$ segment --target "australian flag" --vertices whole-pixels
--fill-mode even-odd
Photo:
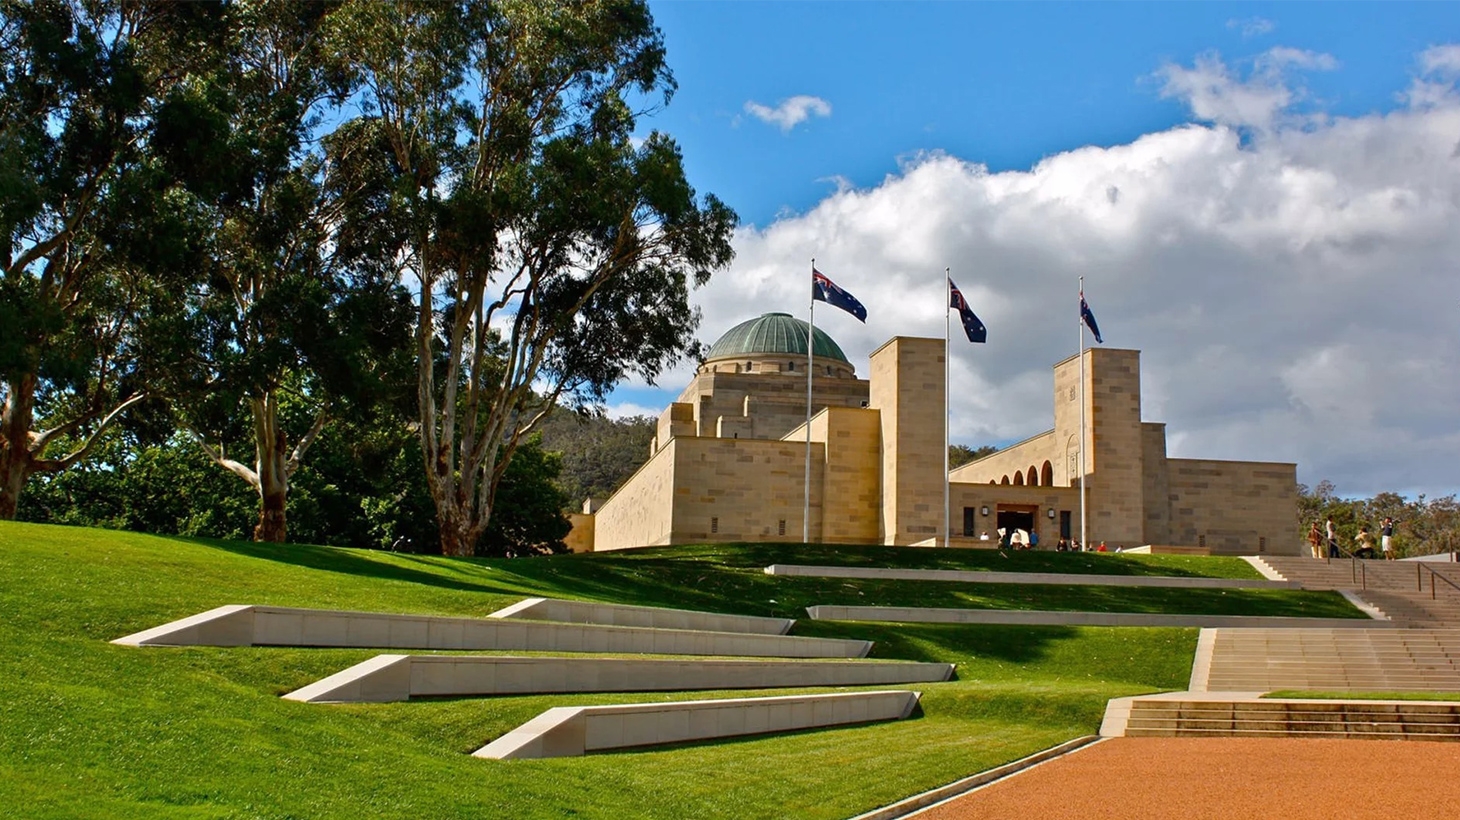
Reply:
[[[827,277],[813,268],[813,299],[823,301],[847,311],[865,324],[867,313],[865,307],[852,295],[835,284]]]
[[[1089,328],[1093,334],[1096,342],[1103,344],[1103,340],[1095,318],[1086,301],[1082,290],[1080,293],[1080,314],[1083,321]]]
[[[970,342],[977,343],[985,343],[987,338],[987,329],[970,308],[955,283],[949,277],[948,282],[950,297],[949,306],[958,310],[965,333]]]

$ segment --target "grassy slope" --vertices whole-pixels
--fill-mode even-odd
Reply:
[[[818,548],[718,547],[517,561],[466,561],[299,546],[268,547],[0,522],[0,765],[0,805],[23,808],[28,817],[784,817],[844,817],[1096,729],[1106,698],[1185,686],[1196,630],[1001,628],[944,625],[798,624],[797,632],[878,639],[877,656],[956,661],[959,681],[923,686],[925,715],[906,722],[579,759],[493,763],[464,754],[548,707],[578,703],[677,699],[685,695],[536,696],[322,707],[278,700],[278,695],[376,654],[370,650],[123,648],[107,640],[228,602],[480,615],[530,593],[761,614],[785,614],[806,603],[860,601],[875,591],[841,581],[775,578],[758,572],[765,563],[830,561]],[[846,560],[926,565],[920,550],[836,550]],[[1163,561],[1097,556],[1099,571],[1164,572]],[[874,594],[898,600],[928,600],[922,585],[878,584]],[[957,555],[957,566],[976,566],[987,554]]]

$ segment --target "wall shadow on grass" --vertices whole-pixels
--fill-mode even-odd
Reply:
[[[226,541],[174,536],[173,540],[196,544],[252,558],[288,564],[321,571],[341,573],[384,580],[402,581],[451,590],[497,594],[518,592],[509,587],[493,584],[486,584],[446,577],[438,572],[427,572],[389,562],[364,557],[365,551],[340,547],[327,547],[299,544],[269,544],[241,541]]]

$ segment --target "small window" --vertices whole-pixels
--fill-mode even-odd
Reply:
[[[1199,541],[1198,546],[1204,548],[1206,547],[1206,535],[1199,535]]]
[[[792,361],[788,363],[788,371],[794,372],[796,368],[794,363],[796,362]]]
[[[832,366],[828,365],[825,368],[825,373],[829,376],[833,374],[833,370]]]
[[[778,534],[783,537],[786,533],[786,521],[783,519],[778,521]]]
[[[1266,550],[1267,541],[1266,537],[1259,537],[1259,552],[1265,552]]]
[[[710,532],[713,534],[718,533],[718,517],[712,517],[710,523]]]

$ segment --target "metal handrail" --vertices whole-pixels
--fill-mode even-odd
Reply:
[[[1422,570],[1429,570],[1430,576],[1431,596],[1432,600],[1436,599],[1436,586],[1435,579],[1438,578],[1458,591],[1460,591],[1460,585],[1422,562],[1416,562],[1421,571],[1418,573],[1420,578],[1419,590],[1423,592],[1422,574]]]

